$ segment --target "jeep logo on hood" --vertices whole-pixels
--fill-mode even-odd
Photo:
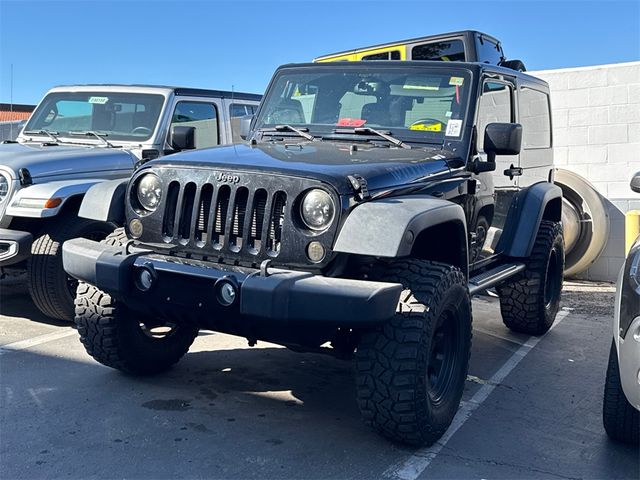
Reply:
[[[217,172],[219,173],[215,173],[214,177],[218,182],[225,183],[237,184],[240,180],[239,176],[228,173],[227,173]]]

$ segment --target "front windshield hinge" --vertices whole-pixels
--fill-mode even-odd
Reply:
[[[30,171],[26,168],[23,167],[18,170],[18,175],[21,187],[22,186],[28,186],[33,184],[32,176],[31,175]]]
[[[356,200],[361,201],[370,198],[371,196],[369,192],[367,182],[365,178],[359,175],[348,175],[347,178],[349,181],[353,190],[354,190]]]

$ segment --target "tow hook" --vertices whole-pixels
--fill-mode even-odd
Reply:
[[[269,277],[270,275],[268,269],[271,263],[271,259],[268,259],[261,262],[260,267],[260,276],[265,277]]]

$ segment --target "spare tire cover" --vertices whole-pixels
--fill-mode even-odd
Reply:
[[[610,230],[609,218],[604,199],[586,179],[574,172],[563,169],[556,169],[554,181],[563,191],[563,206],[562,219],[566,233],[565,245],[566,247],[565,276],[572,276],[582,272],[595,262],[605,248]]]

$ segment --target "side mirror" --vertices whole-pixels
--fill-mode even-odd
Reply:
[[[495,163],[496,155],[516,155],[520,153],[522,141],[522,125],[514,123],[489,123],[486,127],[484,135],[484,150],[487,155],[487,162]]]
[[[630,187],[632,191],[636,193],[640,193],[640,172],[637,172],[632,178],[630,183]]]
[[[251,123],[254,117],[254,115],[247,115],[240,117],[240,136],[243,140],[247,140],[248,137],[250,132]]]
[[[185,150],[195,149],[195,127],[191,126],[172,125],[168,142],[173,149],[178,151]]]

